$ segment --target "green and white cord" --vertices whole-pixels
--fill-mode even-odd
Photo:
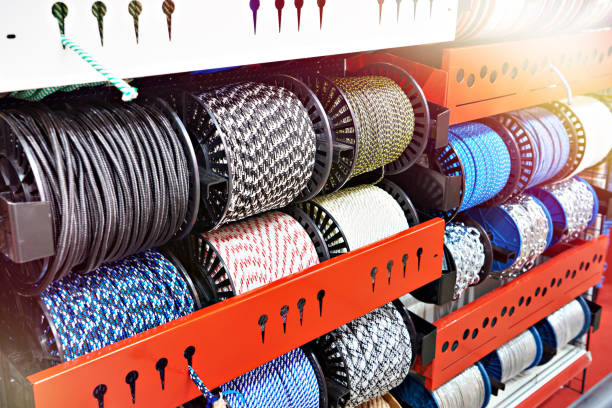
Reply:
[[[130,85],[122,79],[117,77],[110,73],[77,44],[63,35],[61,35],[61,41],[64,46],[73,51],[93,68],[101,74],[111,83],[123,93],[122,100],[125,101],[130,101],[134,99],[138,96],[138,90]]]

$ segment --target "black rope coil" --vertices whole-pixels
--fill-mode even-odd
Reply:
[[[69,272],[86,273],[106,263],[164,244],[176,236],[188,232],[191,223],[188,218],[196,213],[190,200],[194,187],[192,158],[193,152],[184,135],[179,132],[172,112],[155,104],[132,104],[127,105],[111,104],[81,104],[48,107],[39,105],[0,112],[0,125],[3,148],[1,158],[2,192],[10,194],[13,201],[48,201],[51,207],[55,254],[51,257],[18,265],[6,263],[5,273],[9,274],[16,289],[24,295],[38,295],[52,282],[66,276]]]

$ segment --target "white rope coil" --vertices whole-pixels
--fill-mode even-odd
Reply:
[[[236,295],[256,288],[289,275],[303,270],[318,263],[319,259],[314,246],[308,234],[296,220],[287,214],[276,212],[271,212],[242,221],[226,225],[215,231],[202,234],[218,252],[223,260],[234,283]]]
[[[477,366],[472,366],[467,369],[440,387],[433,391],[434,398],[438,403],[440,408],[481,408],[485,400],[485,383],[480,370]]]
[[[409,228],[405,215],[401,207],[393,197],[379,187],[368,185],[365,185],[346,189],[327,195],[314,198],[313,201],[317,203],[330,213],[345,236],[350,250],[354,250],[388,237]]]
[[[586,169],[594,166],[605,158],[612,148],[612,138],[609,133],[612,128],[612,113],[605,104],[594,98],[587,96],[576,96],[568,107],[578,118],[582,124],[585,133],[586,143],[584,155],[579,165],[570,176],[576,175]]]
[[[555,196],[565,212],[567,228],[567,232],[560,242],[568,242],[577,238],[581,232],[585,230],[593,216],[593,211],[595,203],[595,198],[585,182],[574,178],[540,187],[543,189],[550,192]]]
[[[451,253],[456,267],[457,273],[454,292],[454,300],[458,299],[465,291],[469,286],[477,284],[480,279],[479,274],[485,262],[484,246],[480,240],[480,232],[475,228],[467,226],[460,222],[447,224],[445,230],[445,244]]]
[[[538,349],[535,337],[529,330],[527,330],[506,343],[497,349],[497,351],[501,364],[501,382],[505,382],[515,377],[531,365],[537,357]]]
[[[567,344],[578,336],[582,330],[585,324],[585,313],[579,301],[574,300],[569,303],[547,317],[547,320],[552,327],[555,333],[557,341],[557,345],[559,348]]]

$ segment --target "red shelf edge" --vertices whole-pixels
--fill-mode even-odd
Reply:
[[[442,219],[434,219],[371,245],[338,257],[286,278],[204,309],[182,318],[71,361],[29,376],[36,408],[48,408],[74,406],[97,406],[92,391],[100,383],[109,387],[104,399],[105,406],[129,406],[138,407],[163,406],[174,407],[198,396],[198,390],[188,377],[184,349],[193,344],[196,349],[192,364],[209,388],[215,387],[320,336],[441,276],[444,223]],[[125,382],[125,375],[132,370],[138,370],[136,402],[132,405],[128,386]],[[165,390],[161,391],[161,381],[154,365],[161,356],[168,359]],[[263,312],[269,316],[263,344],[257,321]],[[280,309],[285,303],[290,306],[287,324],[287,333],[283,333]],[[306,298],[303,326],[300,326],[296,303],[300,297]],[[316,296],[320,288],[326,291],[323,303],[323,316],[319,317],[319,306]],[[374,266],[378,268],[373,292],[370,272]],[[389,284],[387,269],[389,259],[394,261]],[[409,254],[404,278],[402,260],[404,254]],[[423,247],[419,268],[416,250]]]

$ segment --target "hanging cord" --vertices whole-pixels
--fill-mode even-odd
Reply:
[[[514,117],[524,128],[533,144],[533,154],[534,170],[529,184],[526,188],[540,184],[552,179],[558,175],[568,161],[570,149],[570,138],[565,128],[558,117],[545,109],[540,107],[533,107],[523,110],[513,112],[507,115]]]
[[[574,300],[553,313],[549,316],[546,319],[552,328],[556,339],[557,348],[561,348],[576,338],[584,330],[585,322],[585,312],[578,300]]]
[[[296,408],[319,408],[319,388],[315,372],[304,352],[298,348],[248,372],[243,375],[228,382],[220,387],[223,396],[231,408],[238,408],[277,407]],[[204,396],[209,398],[208,402],[211,403],[211,393],[200,381]],[[218,398],[212,395],[212,400]]]
[[[481,372],[477,366],[472,366],[467,369],[440,387],[433,391],[434,398],[437,402],[440,408],[481,408],[485,400],[485,383]]]
[[[51,206],[55,247],[55,253],[47,264],[36,261],[6,269],[18,290],[25,295],[37,295],[51,282],[65,276],[71,271],[83,273],[93,270],[103,264],[166,243],[181,227],[187,212],[189,192],[189,177],[186,158],[179,136],[173,129],[168,118],[157,111],[141,105],[83,105],[63,109],[29,108],[23,111],[15,110],[0,112],[0,119],[13,131],[20,146],[31,151],[29,166],[41,170],[40,185]],[[21,267],[39,268],[40,273],[36,278],[20,276]]]
[[[385,394],[391,389],[399,385],[409,372],[413,356],[410,336],[406,325],[397,309],[391,304],[387,304],[323,336],[319,341],[333,345],[338,351],[346,363],[350,395],[346,405],[351,407]]]
[[[60,353],[65,361],[70,360],[186,315],[195,310],[194,300],[187,284],[174,265],[156,251],[149,250],[116,262],[104,265],[85,275],[73,274],[52,284],[41,294],[40,299],[45,306],[57,333]]]
[[[460,208],[461,211],[481,204],[497,195],[508,182],[511,166],[510,155],[501,137],[490,128],[480,123],[466,123],[452,126],[449,130],[449,146],[438,153],[442,156],[451,146],[462,166],[464,175],[463,198]]]
[[[354,177],[382,167],[398,159],[410,143],[414,134],[415,118],[410,100],[400,86],[389,78],[376,76],[333,78],[333,82],[342,90],[355,115],[354,120],[358,134],[357,152],[354,167],[349,177]]]
[[[494,354],[497,358],[501,369],[500,377],[496,379],[504,383],[512,379],[529,367],[537,363],[539,359],[538,344],[534,335],[529,329],[509,341],[485,358],[485,360]]]
[[[225,265],[234,283],[235,294],[238,295],[289,275],[303,270],[318,263],[319,259],[313,243],[308,234],[296,220],[287,214],[276,212],[272,212],[226,225],[217,230],[202,234],[217,251]]]
[[[410,228],[402,209],[394,198],[379,187],[368,185],[355,187],[347,188],[331,194],[314,198],[313,201],[317,203],[330,213],[347,240],[350,250],[354,250]]]
[[[81,59],[87,63],[98,72],[105,77],[105,79],[117,88],[122,94],[122,100],[126,102],[137,98],[138,92],[136,88],[131,86],[123,80],[110,73],[92,57],[77,44],[61,33],[61,41],[63,45],[77,54]]]
[[[566,235],[560,237],[560,242],[568,242],[577,238],[581,232],[587,228],[594,215],[595,197],[586,182],[573,178],[567,180],[542,186],[533,190],[533,194],[538,194],[538,188],[552,194],[557,205],[560,205],[564,214],[557,214],[553,207],[549,207],[554,222],[562,218],[567,229]],[[544,204],[549,206],[553,203],[545,199]]]
[[[306,110],[296,96],[284,88],[248,82],[220,87],[201,94],[197,97],[207,105],[218,123],[218,127],[214,126],[214,137],[210,137],[204,141],[211,153],[210,157],[213,162],[227,163],[229,174],[222,174],[230,180],[229,202],[225,204],[226,212],[216,223],[214,227],[273,209],[281,208],[291,203],[306,186],[312,176],[315,163],[316,141],[313,125]],[[207,208],[216,206],[218,198],[214,196],[204,200]],[[222,134],[228,150],[224,152],[220,140]]]
[[[454,300],[458,299],[465,291],[468,287],[477,284],[480,279],[479,274],[485,262],[484,246],[480,240],[480,233],[477,229],[467,226],[460,222],[446,224],[444,242],[450,251],[456,266],[457,274],[454,291]]]
[[[520,238],[520,249],[511,265],[505,269],[492,275],[492,277],[499,279],[515,278],[529,269],[533,267],[534,262],[543,252],[547,246],[548,238],[550,227],[547,215],[541,205],[536,202],[533,197],[527,194],[522,194],[511,199],[500,206],[502,207],[516,224]]]
[[[572,113],[576,115],[582,126],[575,129],[579,132],[584,132],[585,142],[586,143],[583,157],[578,166],[570,176],[576,175],[586,169],[594,166],[605,158],[612,148],[612,139],[609,135],[609,132],[612,127],[612,113],[605,104],[594,98],[587,96],[575,96],[571,105],[566,106]]]

